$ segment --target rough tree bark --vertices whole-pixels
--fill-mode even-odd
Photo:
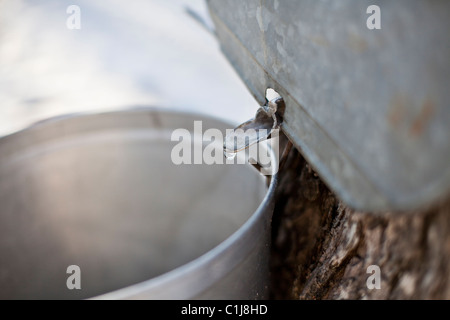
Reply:
[[[429,208],[414,212],[395,214],[388,212],[376,215],[371,213],[354,211],[347,207],[334,196],[297,151],[293,148],[284,167],[280,173],[280,181],[273,221],[273,237],[271,266],[272,282],[272,298],[277,299],[450,299],[450,199],[443,200]],[[371,265],[379,266],[381,273],[381,289],[368,289],[367,280],[371,273],[367,273],[367,268]]]

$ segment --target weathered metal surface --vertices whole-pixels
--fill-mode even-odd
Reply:
[[[381,9],[381,30],[369,30],[365,24],[369,15],[365,12],[374,1],[343,1],[209,0],[208,4],[223,51],[259,103],[263,105],[265,89],[270,86],[282,94],[287,105],[282,128],[309,162],[338,196],[351,207],[369,211],[414,209],[449,195],[450,187],[450,62],[450,1],[375,1]]]

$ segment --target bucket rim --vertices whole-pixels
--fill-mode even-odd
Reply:
[[[270,177],[270,182],[263,198],[256,209],[245,222],[238,227],[231,235],[208,251],[190,261],[159,275],[125,287],[88,298],[86,299],[173,299],[177,300],[193,298],[208,289],[238,266],[262,240],[266,246],[270,244],[270,238],[266,238],[266,232],[270,227],[273,209],[275,188],[278,182],[278,172]],[[188,121],[195,119],[203,119],[217,122],[233,129],[234,124],[227,120],[206,113],[187,111],[174,108],[147,106],[138,106],[124,109],[106,111],[73,113],[54,116],[34,123],[25,128],[4,136],[0,137],[0,146],[6,151],[2,156],[7,157],[12,156],[8,152],[8,146],[14,146],[17,141],[23,142],[22,136],[38,132],[47,126],[58,125],[68,120],[89,117],[97,117],[128,114],[132,113],[136,115],[154,113],[163,116],[179,116]],[[278,159],[273,151],[269,150],[274,165],[278,166]],[[34,143],[27,140],[20,148],[27,148]],[[265,181],[261,176],[261,182]]]

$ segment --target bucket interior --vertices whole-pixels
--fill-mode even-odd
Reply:
[[[175,143],[171,141],[169,128],[112,128],[96,131],[75,130],[69,135],[58,136],[58,129],[48,133],[44,126],[37,131],[41,136],[47,134],[52,139],[40,139],[39,143],[16,149],[0,159],[0,299],[50,298],[54,299],[89,298],[153,278],[193,260],[219,244],[239,228],[260,205],[266,192],[265,180],[251,165],[174,165],[170,156]],[[69,290],[65,284],[69,276],[66,269],[71,265],[78,265],[81,271],[81,290]],[[20,146],[22,140],[28,137],[23,133],[12,146]]]

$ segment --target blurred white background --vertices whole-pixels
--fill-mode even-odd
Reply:
[[[136,0],[80,1],[50,0],[44,1],[22,0],[0,0],[0,136],[19,130],[37,121],[53,116],[77,112],[91,112],[122,109],[138,106],[157,106],[203,113],[226,119],[235,124],[253,117],[257,107],[255,101],[221,52],[218,43],[211,32],[189,14],[187,9],[194,12],[213,29],[204,0]],[[65,10],[73,3],[81,8],[81,30],[71,30],[65,25],[70,15]]]

